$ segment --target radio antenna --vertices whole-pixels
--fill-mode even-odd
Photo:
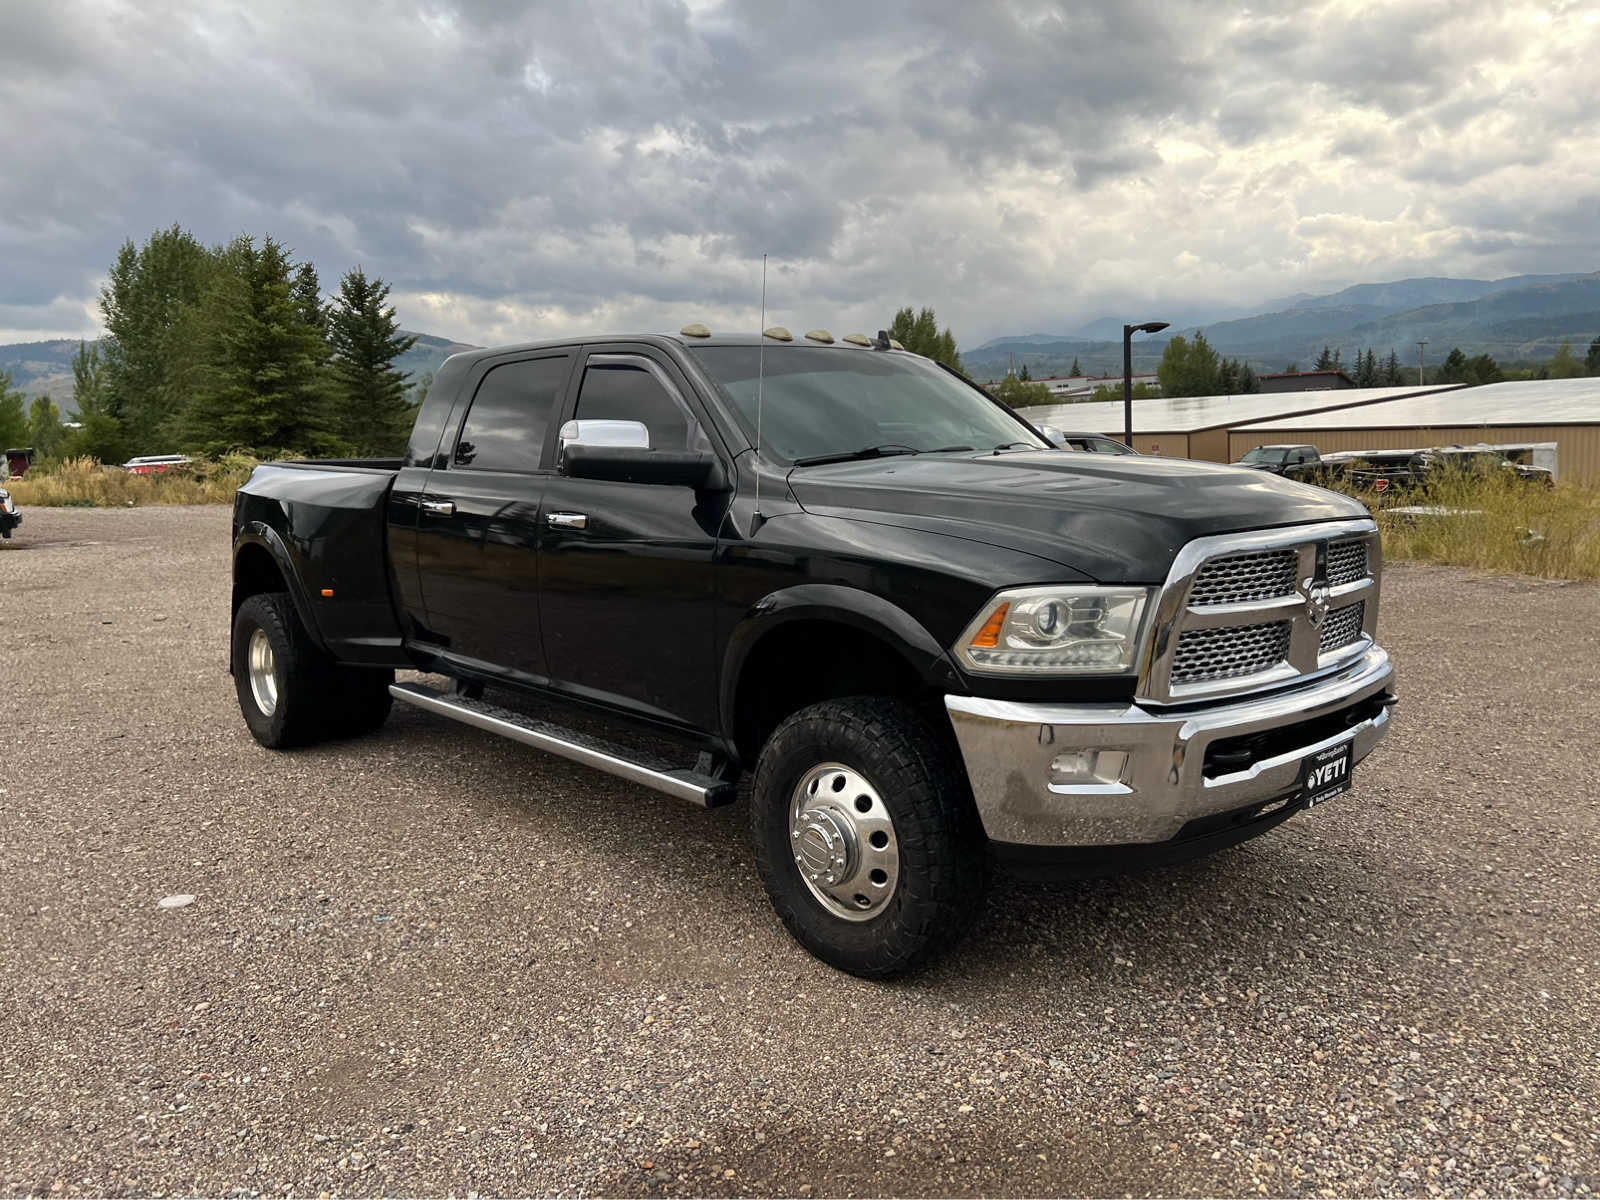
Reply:
[[[755,509],[752,524],[753,535],[764,521],[761,506],[760,488],[761,484],[761,464],[762,420],[764,392],[765,305],[766,295],[767,254],[763,252],[760,315],[758,331],[758,385],[756,411]]]

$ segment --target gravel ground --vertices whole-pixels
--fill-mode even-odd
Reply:
[[[754,871],[742,809],[705,813],[515,745],[404,709],[376,737],[287,755],[264,752],[246,735],[225,669],[228,510],[31,510],[0,566],[0,1193],[1211,1194],[1591,1194],[1600,1188],[1600,797],[1589,752],[1600,717],[1600,587],[1475,578],[1452,569],[1392,569],[1382,637],[1402,668],[1398,731],[1357,774],[1355,791],[1246,845],[1183,868],[1065,888],[999,884],[972,939],[925,975],[888,987],[838,975],[801,952],[771,916]],[[199,897],[181,910],[156,907],[175,892]]]

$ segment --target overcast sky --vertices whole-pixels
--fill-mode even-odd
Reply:
[[[998,333],[1061,332],[1098,316],[1181,318],[1293,293],[1420,274],[1483,276],[1600,269],[1600,14],[1594,3],[1233,4],[1132,0],[1075,5],[978,2],[638,2],[220,3],[6,0],[0,3],[0,342],[97,333],[96,291],[119,244],[177,221],[207,241],[268,231],[317,264],[327,287],[356,262],[391,282],[403,325],[481,344],[583,331],[755,327],[762,251],[770,254],[769,322],[874,332],[900,304],[931,304],[968,348]]]

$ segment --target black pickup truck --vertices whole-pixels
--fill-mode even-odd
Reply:
[[[976,913],[993,862],[1025,876],[1091,875],[1180,860],[1241,841],[1339,793],[1388,728],[1393,668],[1376,641],[1381,557],[1375,525],[1361,505],[1326,491],[1224,465],[1055,451],[1036,429],[960,377],[882,337],[710,336],[694,325],[677,335],[554,341],[457,355],[438,371],[402,460],[262,465],[235,500],[231,670],[249,730],[269,748],[373,731],[395,699],[705,806],[731,803],[748,771],[756,859],[774,908],[802,945],[837,968],[881,979],[916,965],[956,939]],[[446,676],[446,686],[394,681],[397,668]]]

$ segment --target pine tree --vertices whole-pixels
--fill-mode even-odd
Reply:
[[[28,435],[27,440],[40,457],[54,457],[59,454],[68,431],[64,427],[59,409],[48,397],[40,396],[29,406]]]
[[[1241,365],[1239,379],[1239,390],[1241,394],[1257,394],[1260,390],[1260,383],[1257,374],[1249,363],[1245,362]]]
[[[1600,336],[1597,336],[1591,343],[1587,352],[1585,360],[1585,370],[1589,376],[1600,375]]]
[[[939,330],[934,309],[925,306],[918,313],[908,306],[897,311],[888,331],[890,337],[899,342],[908,350],[926,356],[965,373],[953,335],[949,329]]]
[[[1437,381],[1444,383],[1457,383],[1466,382],[1467,374],[1467,358],[1459,347],[1453,347],[1446,357],[1438,370]]]
[[[1020,381],[1027,382],[1032,380],[1031,371],[1025,362],[1016,376]]]
[[[1070,377],[1076,378],[1082,375],[1078,358],[1075,356],[1072,362],[1070,373]],[[1596,348],[1600,348],[1600,339],[1596,340]],[[1596,354],[1596,349],[1592,348],[1591,353],[1592,356]]]
[[[329,427],[327,345],[319,331],[307,324],[294,296],[289,257],[280,243],[267,236],[259,249],[248,235],[234,240],[224,252],[228,270],[220,271],[205,299],[207,323],[203,333],[205,362],[187,418],[189,444],[209,454],[239,448],[263,457],[335,450],[339,444]]]
[[[1325,371],[1333,369],[1336,361],[1330,346],[1325,345],[1315,363],[1315,371]]]
[[[1392,349],[1383,369],[1383,383],[1387,386],[1399,386],[1405,383],[1397,352]]]
[[[341,435],[360,454],[380,456],[395,455],[403,450],[414,417],[406,397],[407,374],[396,369],[393,362],[413,346],[417,338],[399,332],[394,308],[385,306],[391,288],[380,279],[367,277],[359,267],[345,274],[328,319]]]
[[[292,292],[295,305],[304,321],[326,335],[327,328],[327,311],[321,299],[319,278],[315,267],[310,261],[300,265],[296,272]]]

